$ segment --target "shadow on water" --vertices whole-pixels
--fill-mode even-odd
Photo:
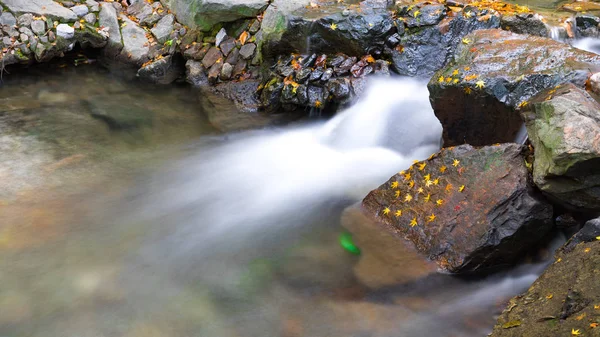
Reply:
[[[95,68],[45,73],[42,82],[30,76],[9,79],[1,90],[0,155],[5,159],[0,165],[3,188],[0,203],[0,336],[209,336],[213,337],[260,336],[480,336],[490,331],[497,305],[526,288],[541,270],[540,266],[524,266],[510,273],[472,282],[439,274],[421,282],[388,289],[371,290],[358,282],[352,269],[357,259],[338,247],[340,212],[415,159],[424,159],[440,148],[441,127],[430,108],[425,83],[404,79],[373,81],[365,97],[350,109],[326,122],[222,135],[215,132],[198,111],[195,94],[184,87],[145,88],[138,83],[117,79]],[[117,128],[106,123],[106,117],[118,121]]]

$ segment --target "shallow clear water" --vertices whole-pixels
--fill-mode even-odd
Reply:
[[[526,265],[508,273],[473,282],[435,273],[409,284],[372,290],[359,282],[352,271],[359,258],[344,251],[338,244],[341,211],[417,158],[425,158],[438,149],[441,129],[430,108],[424,84],[405,80],[375,82],[364,100],[329,122],[315,122],[278,129],[225,134],[217,133],[207,122],[198,102],[198,93],[186,87],[151,87],[116,77],[95,67],[67,68],[10,76],[0,90],[0,243],[0,336],[80,337],[89,336],[209,336],[213,337],[326,336],[396,337],[401,336],[482,336],[491,330],[496,314],[508,298],[524,290],[542,269],[541,265]],[[111,126],[104,113],[121,122],[119,127]]]

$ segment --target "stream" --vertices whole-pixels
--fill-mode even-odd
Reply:
[[[195,91],[187,86],[146,86],[91,65],[55,68],[37,67],[16,75],[5,75],[0,95],[0,336],[87,337],[109,336],[312,337],[486,336],[509,298],[524,291],[544,269],[545,263],[531,263],[482,279],[462,279],[439,273],[399,287],[371,289],[357,281],[352,269],[359,258],[343,250],[338,242],[341,212],[416,159],[423,159],[440,149],[441,127],[430,107],[425,83],[409,79],[372,79],[365,95],[352,107],[328,121],[303,121],[285,127],[223,134],[209,124]]]

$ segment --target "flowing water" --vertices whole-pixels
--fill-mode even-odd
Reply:
[[[441,127],[430,108],[425,84],[407,79],[372,81],[364,98],[348,110],[327,121],[300,123],[283,128],[220,134],[207,123],[196,93],[187,87],[147,87],[94,68],[70,68],[10,76],[0,91],[0,157],[0,298],[0,336],[80,337],[95,336],[208,336],[212,337],[321,336],[393,337],[404,336],[483,336],[489,332],[499,309],[508,298],[526,289],[543,269],[543,264],[522,266],[512,271],[479,280],[463,280],[439,273],[410,284],[382,289],[370,289],[359,283],[352,271],[358,257],[346,253],[338,244],[341,211],[401,169],[440,149]]]

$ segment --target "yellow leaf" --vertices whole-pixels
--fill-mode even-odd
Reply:
[[[400,190],[396,190],[395,193],[395,198],[399,198],[401,193]]]
[[[450,190],[454,187],[453,186],[452,184],[447,184],[445,188],[446,191],[452,191]]]
[[[576,336],[581,335],[580,329],[575,329],[573,328],[571,332],[572,337],[573,336]]]
[[[425,202],[429,202],[431,197],[431,196],[429,193],[424,199]]]
[[[412,227],[413,227],[417,225],[417,221],[416,217],[412,219],[410,225]]]
[[[553,294],[550,294],[546,296],[546,299],[552,299],[553,298]]]
[[[419,16],[420,15],[420,11],[418,10],[414,12],[413,15],[415,18]]]
[[[428,222],[432,222],[433,221],[437,218],[436,217],[433,213],[429,216],[428,217]]]
[[[452,74],[454,76],[455,76],[459,74],[459,70],[457,69],[455,69]]]
[[[445,80],[444,76],[440,76],[438,80],[439,83],[443,83]]]
[[[315,108],[319,108],[322,107],[322,102],[318,100],[315,102]]]
[[[463,38],[462,41],[463,44],[467,45],[471,43],[472,41],[468,38]]]
[[[445,166],[441,166],[439,170],[440,170],[441,173],[444,173],[446,171],[447,167]]]
[[[455,84],[457,84],[459,81],[459,79],[454,79],[453,82]]]
[[[423,187],[422,189],[421,186],[418,190],[419,195],[420,194],[424,193]]]
[[[385,207],[383,210],[383,214],[386,215],[388,215],[389,214],[391,210],[390,211],[389,207]]]
[[[589,248],[585,248],[584,251],[585,253],[589,253],[591,250],[591,248],[587,247]]]
[[[427,181],[431,179],[431,175],[429,174],[428,174],[424,176],[424,181]]]
[[[395,216],[398,217],[402,216],[402,212],[401,210],[397,210],[395,213]]]
[[[410,173],[406,173],[404,176],[404,180],[407,181],[411,179],[411,175]]]
[[[246,43],[246,42],[249,36],[249,35],[248,31],[243,31],[239,37],[239,40],[242,46],[243,45]]]
[[[414,198],[409,194],[407,194],[405,197],[405,202],[409,202]]]
[[[482,80],[480,80],[475,83],[476,87],[476,88],[481,89],[483,89],[485,86],[485,82]]]
[[[438,185],[439,184],[439,180],[437,177],[433,182],[434,185]]]
[[[437,205],[440,206],[443,204],[443,200],[442,199],[438,199],[436,202]]]
[[[467,19],[468,18],[472,17],[473,13],[470,11],[466,12],[465,11],[464,15]]]
[[[584,313],[580,315],[575,318],[575,319],[579,321],[583,319],[584,317],[585,319],[586,314]]]
[[[413,188],[415,184],[413,180],[411,180],[408,185],[409,185],[410,188]]]
[[[425,168],[427,164],[424,162],[418,165],[418,169],[421,171]]]
[[[393,183],[392,181],[391,188],[394,189],[398,188],[399,184],[397,181],[394,181]]]
[[[337,24],[333,23],[330,25],[331,30],[336,30],[338,28]]]
[[[464,67],[464,71],[469,71],[471,69],[468,65],[467,67]]]
[[[426,187],[430,187],[433,183],[433,181],[429,180],[427,180],[426,183]]]
[[[600,305],[594,305],[594,309],[596,310],[600,310]]]
[[[504,329],[507,329],[520,326],[521,325],[521,321],[519,320],[513,320],[515,321],[510,321],[502,325],[503,330]]]
[[[465,185],[461,185],[459,188],[459,192],[463,192],[465,188]]]
[[[453,162],[452,166],[453,165],[455,167],[457,167],[459,165],[460,161],[456,159],[454,159]]]

